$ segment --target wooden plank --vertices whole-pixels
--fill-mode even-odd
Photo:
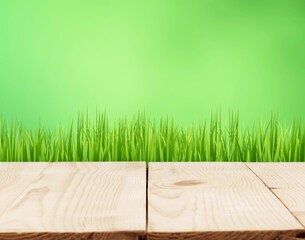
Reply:
[[[35,163],[30,169],[27,164],[22,163],[0,164],[1,181],[0,194],[1,192],[0,206],[4,205],[0,217],[0,239],[36,239],[130,239],[139,239],[145,235],[146,225],[146,163],[118,163]],[[9,195],[9,200],[5,197]]]
[[[267,186],[286,206],[299,221],[305,226],[305,163],[250,163],[247,164],[252,171],[254,171],[257,175]]]
[[[167,239],[188,239],[197,240],[201,239],[210,240],[220,239],[224,240],[243,239],[260,239],[264,240],[279,239],[294,239],[302,233],[303,227],[269,189],[242,163],[149,163],[148,212],[148,239],[152,240]]]

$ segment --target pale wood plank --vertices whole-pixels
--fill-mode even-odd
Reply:
[[[255,173],[286,206],[305,227],[305,163],[250,163],[246,165],[248,165],[251,170],[255,172]]]
[[[41,173],[48,165],[47,163],[24,163],[20,164],[5,162],[0,163],[0,216],[6,208],[19,196],[24,189],[34,181],[39,178]]]
[[[268,188],[242,163],[149,163],[148,212],[148,239],[200,239],[262,239],[266,240],[273,239],[292,239],[303,230],[302,226]]]
[[[1,179],[6,179],[5,183],[1,183],[1,190],[0,206],[3,201],[6,205],[0,216],[0,239],[109,239],[137,239],[145,235],[146,225],[146,163],[117,163],[41,163],[37,163],[30,169],[24,163],[15,163],[8,166],[0,164]],[[14,199],[6,200],[6,195],[12,192],[18,196]],[[26,185],[15,179],[28,179]]]

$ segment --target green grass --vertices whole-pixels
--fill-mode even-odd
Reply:
[[[69,124],[68,129],[61,126],[53,131],[40,126],[33,130],[25,129],[21,123],[15,122],[9,124],[0,119],[0,161],[242,161],[246,162],[265,161],[271,162],[284,161],[305,161],[305,131],[304,124],[296,121],[289,127],[282,128],[276,116],[272,116],[267,123],[259,123],[257,127],[250,127],[242,129],[239,124],[238,114],[230,114],[229,122],[223,123],[219,114],[212,114],[210,121],[202,122],[187,128],[180,127],[167,118],[157,121],[152,121],[143,114],[139,114],[131,119],[123,118],[110,123],[105,113],[97,113],[95,121],[91,121],[83,114],[79,114],[77,122]]]

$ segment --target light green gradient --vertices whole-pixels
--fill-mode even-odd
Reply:
[[[268,119],[271,112],[278,111],[281,121],[290,121],[295,117],[304,117],[305,65],[305,1],[301,0],[246,1],[242,0],[152,0],[148,1],[132,0],[95,0],[79,1],[65,0],[61,1],[47,0],[1,0],[0,6],[0,115],[8,119],[18,118],[29,124],[35,124],[39,121],[46,125],[53,125],[75,116],[78,110],[89,109],[92,113],[97,108],[106,110],[113,117],[132,114],[145,109],[148,114],[157,118],[164,114],[174,117],[177,122],[184,124],[197,121],[212,110],[219,109],[226,113],[228,109],[239,110],[242,119],[246,121],[257,121],[262,117]]]

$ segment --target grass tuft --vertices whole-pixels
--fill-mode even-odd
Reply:
[[[295,121],[290,127],[282,128],[276,115],[273,115],[267,124],[261,123],[256,127],[240,129],[238,114],[231,114],[227,124],[222,123],[220,114],[212,114],[209,122],[204,122],[185,128],[178,126],[171,119],[163,118],[158,122],[152,121],[143,114],[139,114],[131,119],[123,118],[110,124],[106,114],[98,112],[94,121],[89,120],[88,115],[79,114],[76,124],[72,123],[66,128],[59,126],[56,130],[52,131],[39,126],[34,130],[25,129],[20,122],[15,122],[8,124],[0,118],[0,161],[120,161],[232,161],[255,162],[275,162],[284,161],[288,162],[305,161],[305,126],[300,122]]]

